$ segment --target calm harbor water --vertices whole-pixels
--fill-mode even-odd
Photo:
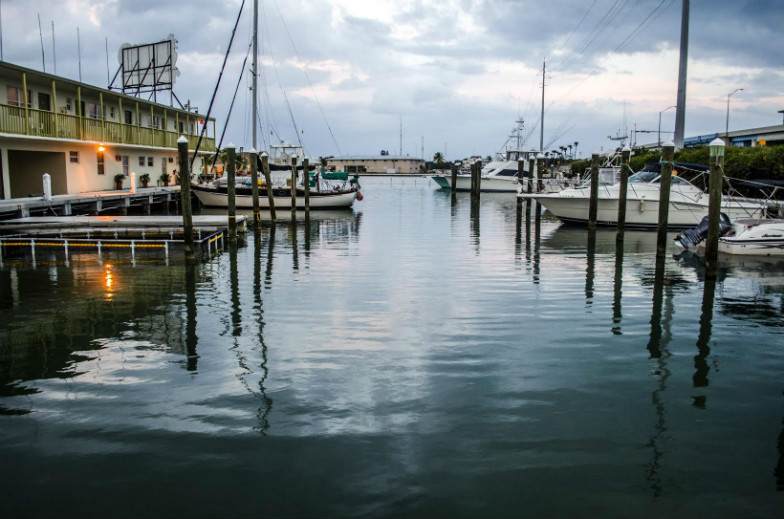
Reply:
[[[308,232],[303,222],[266,225],[238,248],[193,266],[157,258],[99,258],[94,254],[38,257],[35,265],[6,258],[0,272],[0,516],[116,517],[315,516],[632,516],[781,517],[784,504],[784,261],[745,260],[723,261],[717,283],[705,282],[701,261],[693,256],[669,257],[657,270],[654,233],[628,232],[618,255],[613,231],[599,231],[593,242],[584,229],[565,227],[547,217],[519,220],[514,197],[485,194],[474,212],[467,194],[452,198],[426,178],[362,178],[364,198],[352,212],[314,215]]]

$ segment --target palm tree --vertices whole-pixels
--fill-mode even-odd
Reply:
[[[433,161],[438,165],[444,164],[442,163],[444,162],[443,155],[440,153],[442,152],[437,152],[434,154]]]

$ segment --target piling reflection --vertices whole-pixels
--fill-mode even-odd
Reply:
[[[615,335],[621,335],[622,305],[623,264],[624,256],[624,249],[622,246],[616,248],[614,275],[613,305],[612,306],[613,314],[612,325],[612,333]]]
[[[267,363],[267,347],[264,337],[264,316],[262,292],[261,258],[263,250],[261,232],[258,228],[254,237],[254,268],[253,273],[254,319],[258,328],[256,334],[260,356],[260,377],[258,383],[258,393],[261,404],[257,410],[257,423],[255,430],[264,435],[269,428],[268,416],[272,407],[272,400],[268,397],[265,384],[269,374]],[[274,251],[274,225],[269,235],[268,261],[269,266],[271,263],[271,258]]]
[[[665,258],[657,256],[655,270],[650,324],[651,328],[647,347],[651,358],[656,361],[656,368],[653,373],[658,379],[658,386],[652,393],[652,402],[656,416],[653,432],[647,445],[651,448],[651,458],[646,469],[646,477],[654,497],[659,497],[663,491],[662,479],[659,472],[664,451],[663,445],[665,433],[667,429],[663,394],[667,386],[667,381],[671,374],[668,365],[669,354],[668,345],[671,339],[671,332],[670,328],[673,312],[671,285],[667,285],[667,300],[666,311],[662,317],[662,310],[664,291],[665,267]]]
[[[709,343],[711,336],[716,283],[715,277],[705,278],[703,289],[703,295],[701,307],[699,335],[696,344],[698,353],[694,358],[694,364],[695,372],[693,376],[693,386],[696,388],[705,387],[709,385],[708,374],[710,370],[707,360],[710,353]],[[706,395],[698,395],[693,397],[693,406],[700,408],[705,408],[706,404]]]
[[[595,261],[596,245],[596,229],[589,229],[587,232],[586,255],[586,266],[585,287],[584,292],[585,294],[586,306],[592,305],[594,294]]]
[[[470,224],[472,244],[474,245],[475,253],[479,255],[480,235],[480,207],[479,198],[471,196],[470,213]]]
[[[533,280],[534,284],[538,284],[540,280],[541,254],[541,213],[539,205],[534,201],[530,201],[533,207],[532,209],[535,215],[534,220],[534,245],[533,268]]]
[[[186,332],[185,336],[186,348],[186,369],[189,371],[196,371],[198,362],[197,346],[198,340],[196,332],[197,315],[196,300],[196,273],[197,265],[190,261],[185,267],[186,318]]]

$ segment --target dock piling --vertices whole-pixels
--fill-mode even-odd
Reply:
[[[715,279],[717,272],[718,246],[723,177],[725,145],[724,141],[717,137],[709,144],[710,168],[708,230],[705,247],[706,277]]]
[[[657,257],[664,257],[666,253],[666,243],[668,224],[668,218],[670,195],[670,190],[672,177],[673,167],[674,144],[668,143],[662,147],[662,154],[660,184],[660,193],[658,219],[657,238]]]
[[[273,221],[276,219],[276,215],[271,176],[268,159],[269,159],[266,152],[262,152],[261,159],[262,157],[262,168],[263,174],[265,178],[266,188],[266,193],[267,193],[270,216]]]
[[[180,136],[177,142],[180,174],[179,173],[182,214],[184,235],[184,250],[186,259],[193,259],[194,253],[192,212],[190,186],[191,179],[188,156],[188,139],[184,136]]]
[[[253,222],[253,227],[257,230],[260,220],[260,215],[258,185],[258,173],[257,152],[255,148],[251,148],[250,153],[251,190],[252,194]]]
[[[590,195],[589,204],[588,227],[589,230],[596,230],[597,224],[598,200],[599,174],[598,170],[599,160],[599,155],[595,153],[592,156],[590,175]]]
[[[616,241],[622,242],[624,237],[626,214],[627,197],[628,192],[629,162],[631,150],[628,145],[623,148],[622,153],[621,170],[620,189],[618,205],[617,228]]]
[[[296,217],[296,194],[297,172],[297,158],[292,156],[291,163],[291,179],[290,184],[291,204],[291,217],[294,221]]]
[[[303,161],[303,174],[304,196],[304,202],[306,221],[310,215],[310,191],[309,187],[310,183],[309,166],[309,161],[306,157]]]
[[[237,241],[236,206],[235,166],[235,146],[232,144],[228,144],[225,149],[227,156],[228,163],[226,167],[227,172],[228,216],[228,223],[229,241],[233,243]]]

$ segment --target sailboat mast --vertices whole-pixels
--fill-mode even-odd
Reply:
[[[252,79],[252,90],[253,94],[252,113],[252,146],[255,151],[257,148],[257,123],[258,119],[257,108],[257,102],[258,98],[257,91],[257,82],[258,74],[257,70],[258,64],[258,0],[254,0],[253,23],[253,34]]]
[[[542,98],[541,105],[540,128],[540,147],[539,149],[540,153],[544,153],[543,146],[543,142],[544,120],[544,110],[545,88],[545,72],[546,60],[543,60],[542,85]]]

